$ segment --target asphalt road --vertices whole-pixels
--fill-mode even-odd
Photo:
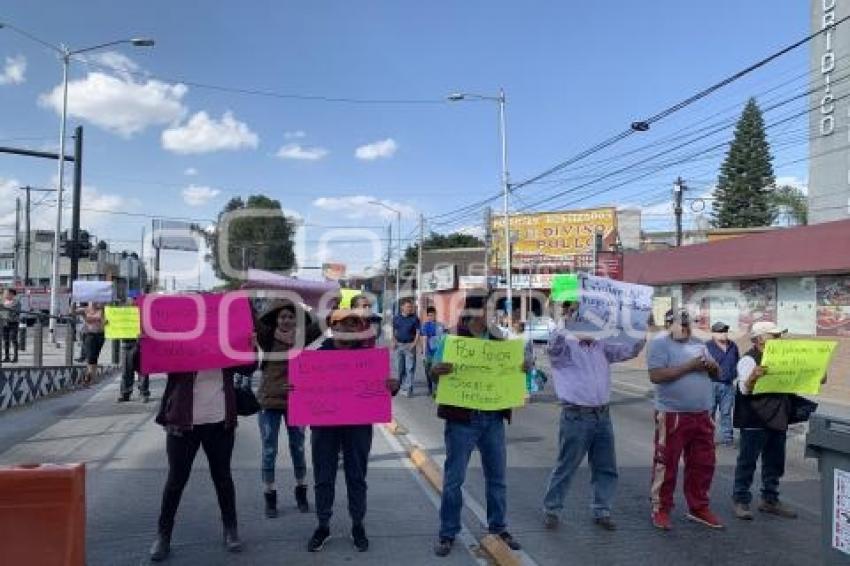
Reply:
[[[800,510],[800,518],[792,521],[758,515],[752,523],[737,521],[732,515],[730,498],[736,449],[719,446],[717,470],[712,489],[713,508],[728,525],[724,531],[712,531],[684,520],[684,505],[679,492],[673,532],[659,533],[650,525],[648,496],[652,447],[652,404],[646,396],[635,392],[615,393],[612,407],[621,480],[613,514],[620,529],[610,534],[591,523],[589,476],[583,466],[574,482],[560,529],[551,533],[541,527],[541,499],[555,455],[559,408],[548,391],[527,407],[516,411],[508,432],[508,520],[510,530],[524,546],[526,564],[737,564],[805,565],[819,563],[819,478],[814,461],[802,459],[802,442],[789,442],[788,470],[782,484],[784,500]],[[332,541],[321,554],[308,554],[304,547],[315,525],[314,514],[301,514],[294,508],[292,471],[283,439],[279,475],[282,515],[273,521],[263,517],[259,467],[260,441],[254,418],[240,418],[233,464],[240,528],[247,547],[241,555],[226,555],[221,547],[218,512],[204,457],[200,454],[178,515],[171,564],[234,564],[277,563],[300,564],[471,564],[484,562],[476,555],[475,540],[482,535],[483,477],[476,457],[468,475],[464,522],[468,534],[450,558],[439,560],[430,551],[438,529],[437,496],[412,466],[395,438],[376,426],[369,472],[369,510],[366,524],[373,545],[367,554],[356,554],[349,541],[344,484],[340,473]],[[154,535],[160,495],[166,473],[163,431],[152,421],[164,381],[153,380],[154,401],[117,404],[117,378],[90,390],[74,392],[0,415],[0,465],[30,462],[87,462],[88,564],[102,565],[143,564]],[[420,379],[415,397],[395,399],[395,416],[409,431],[409,439],[423,446],[441,465],[444,453],[443,427]]]

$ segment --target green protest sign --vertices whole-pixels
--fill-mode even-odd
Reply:
[[[118,307],[106,306],[105,311],[106,324],[105,327],[105,337],[112,340],[119,339],[137,339],[140,334],[140,321],[139,308],[135,306]]]
[[[791,393],[817,395],[819,391],[822,379],[826,372],[837,344],[835,341],[781,339],[777,340],[769,340],[766,344],[761,364],[768,371],[756,383],[753,393],[757,394],[768,393]]]
[[[560,302],[563,301],[574,301],[578,300],[579,286],[579,282],[577,274],[557,274],[552,278],[551,300]]]
[[[453,373],[440,377],[437,393],[437,403],[472,409],[494,411],[525,405],[526,389],[525,376],[521,369],[524,357],[524,344],[522,340],[495,341],[453,336],[447,336],[445,340],[442,361],[453,364]]]

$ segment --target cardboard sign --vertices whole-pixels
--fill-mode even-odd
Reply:
[[[835,341],[781,339],[767,341],[761,364],[768,372],[756,382],[753,393],[794,393],[815,395],[819,393],[821,382],[829,366],[832,356],[837,345]]]
[[[145,295],[139,299],[142,326],[141,347],[141,373],[146,374],[174,372],[184,372],[231,367],[251,363],[256,358],[252,344],[253,324],[248,298],[242,293],[221,294]]]
[[[551,299],[558,302],[565,301],[576,301],[578,297],[578,278],[577,274],[558,274],[553,277],[552,282]]]
[[[105,337],[112,340],[117,339],[135,339],[139,337],[140,333],[140,317],[139,308],[135,306],[118,307],[106,306],[105,311],[106,322],[105,329]]]
[[[596,339],[610,339],[623,343],[631,343],[645,338],[653,306],[653,287],[631,284],[586,274],[580,274],[577,281],[579,286],[578,295],[578,313],[576,320],[570,321],[567,327],[573,333],[584,334]]]
[[[442,362],[454,364],[453,372],[440,378],[437,393],[437,403],[472,409],[495,411],[525,405],[526,387],[525,375],[521,370],[524,357],[524,340],[495,341],[453,336],[446,336],[443,348]]]
[[[385,347],[347,350],[303,351],[289,361],[289,381],[294,389],[289,393],[287,423],[296,426],[326,426],[388,423],[391,419],[391,395],[386,385],[390,372],[389,352]]]
[[[113,299],[113,285],[111,281],[95,281],[75,280],[72,285],[72,301],[80,303],[82,302],[91,303],[110,303]]]

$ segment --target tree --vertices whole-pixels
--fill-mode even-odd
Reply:
[[[737,228],[769,226],[774,219],[774,207],[771,198],[771,189],[775,181],[772,165],[772,157],[766,136],[762,114],[755,100],[751,98],[746,105],[736,127],[733,140],[721,168],[714,196],[712,222],[715,227],[726,228]]]
[[[241,281],[235,273],[252,268],[281,273],[291,272],[297,265],[293,246],[294,224],[286,218],[278,201],[262,195],[252,195],[244,202],[241,197],[232,198],[218,215],[218,220],[214,230],[203,232],[210,249],[210,254],[207,258],[212,264],[215,274],[218,278],[225,281],[228,287],[236,287]],[[223,255],[229,263],[230,271],[222,262]]]
[[[787,185],[776,188],[771,194],[771,201],[774,211],[774,223],[789,225],[806,225],[808,208],[807,199],[806,195],[799,189],[792,186]]]
[[[473,235],[462,233],[439,234],[432,231],[423,241],[423,249],[446,249],[453,248],[484,247],[484,241]],[[418,260],[418,242],[408,246],[402,260],[402,265],[416,265]]]

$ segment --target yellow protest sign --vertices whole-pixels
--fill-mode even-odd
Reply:
[[[524,405],[526,393],[525,374],[520,370],[523,362],[524,344],[522,340],[495,341],[454,336],[447,336],[443,345],[442,362],[453,364],[453,372],[440,378],[437,393],[437,403],[480,410],[501,410]]]
[[[105,337],[108,339],[137,339],[140,334],[140,321],[139,308],[135,306],[118,307],[106,306],[105,311],[106,324],[105,327]]]
[[[792,393],[816,395],[820,389],[821,381],[826,372],[837,344],[835,341],[778,339],[780,340],[769,340],[766,344],[761,364],[768,371],[756,383],[753,393]]]
[[[352,308],[352,299],[358,295],[362,294],[362,291],[355,289],[349,289],[343,288],[340,289],[341,297],[340,304],[340,308]]]

